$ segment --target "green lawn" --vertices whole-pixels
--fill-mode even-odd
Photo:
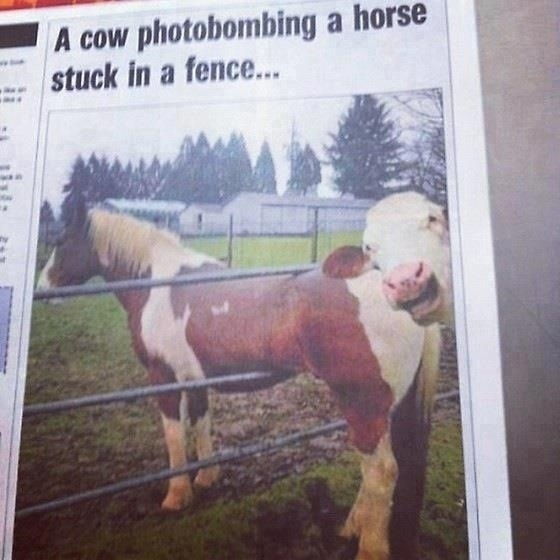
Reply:
[[[310,237],[296,236],[291,237],[264,236],[260,237],[235,237],[233,244],[233,258],[232,267],[239,268],[270,266],[283,266],[310,263],[312,253],[312,242]],[[318,240],[317,252],[319,260],[324,259],[333,249],[342,245],[361,245],[361,232],[341,232],[339,233],[320,233]],[[227,238],[223,237],[210,238],[188,238],[184,243],[192,248],[224,260],[227,256]]]

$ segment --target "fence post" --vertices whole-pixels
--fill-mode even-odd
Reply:
[[[233,214],[230,214],[229,219],[228,232],[227,265],[230,269],[232,267],[233,255]]]
[[[313,216],[312,244],[311,251],[311,262],[316,263],[318,259],[318,245],[319,223],[319,209],[320,208],[316,207],[312,210],[314,211]]]

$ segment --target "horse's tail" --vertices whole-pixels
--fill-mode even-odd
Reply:
[[[418,542],[420,514],[423,503],[427,458],[428,442],[431,426],[431,414],[435,397],[439,372],[439,363],[441,336],[440,328],[437,324],[426,328],[422,357],[414,382],[407,394],[398,406],[392,418],[392,443],[399,470],[390,528],[390,545],[393,558],[400,560],[419,560]]]
[[[417,376],[416,392],[417,406],[423,413],[425,422],[429,422],[435,399],[439,374],[439,367],[441,347],[441,333],[439,324],[435,324],[425,328],[425,337],[421,364]]]

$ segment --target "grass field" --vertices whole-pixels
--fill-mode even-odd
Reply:
[[[164,492],[164,483],[157,483],[132,491],[16,522],[14,558],[22,560],[47,558],[104,560],[131,559],[247,560],[256,559],[332,560],[353,557],[336,537],[327,548],[320,527],[312,518],[305,485],[319,479],[325,481],[343,517],[353,501],[359,480],[359,468],[343,433],[283,450],[273,455],[252,458],[226,466],[216,487],[198,498],[189,511],[176,515],[161,515],[158,508]],[[167,467],[158,409],[153,401],[141,401],[24,420],[19,477],[18,508]],[[132,352],[124,314],[113,295],[71,299],[62,305],[34,305],[26,403],[41,402],[147,384],[146,376]],[[228,447],[300,429],[340,416],[324,385],[304,375],[277,387],[250,395],[212,395],[217,447]],[[456,408],[440,412],[433,432],[425,507],[422,518],[422,558],[429,560],[461,560],[466,558],[466,520],[459,418]],[[276,266],[309,262],[310,240],[299,238],[246,239],[234,249],[234,266]],[[360,242],[357,235],[330,236],[319,243],[320,256],[339,244]],[[205,239],[189,245],[220,257],[226,241]],[[269,527],[285,524],[290,521],[280,538]]]
[[[257,237],[234,237],[232,266],[236,268],[306,264],[311,261],[312,249],[312,242],[310,236],[292,236],[288,237],[272,236],[261,236]],[[342,245],[361,245],[361,232],[340,232],[338,233],[320,233],[318,238],[317,251],[319,260],[325,258],[333,249]],[[192,239],[186,239],[185,244],[195,249],[219,258],[227,258],[227,239],[224,237]]]

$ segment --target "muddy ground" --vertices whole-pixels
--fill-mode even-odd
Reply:
[[[66,431],[39,418],[26,421],[23,434],[23,445],[18,508],[124,479],[133,475],[156,471],[167,467],[156,407],[152,401],[102,410],[72,413],[73,418],[87,418],[76,422]],[[215,449],[224,449],[297,431],[339,418],[340,413],[326,386],[309,375],[303,375],[269,389],[249,394],[211,394],[214,422]],[[119,495],[87,502],[48,514],[36,515],[17,521],[14,558],[94,558],[77,552],[60,555],[69,543],[83,538],[84,533],[127,531],[137,523],[147,521],[154,526],[166,524],[174,516],[162,516],[158,507],[165,490],[165,483],[155,483]],[[350,451],[346,431],[341,431],[264,455],[255,456],[222,466],[221,478],[213,488],[198,495],[188,514],[202,513],[217,504],[238,502],[251,495],[266,491],[282,479],[307,472],[315,466],[337,461],[345,451]],[[453,335],[445,330],[439,392],[457,388],[455,347]],[[459,422],[458,399],[450,399],[437,404],[434,414],[434,423]],[[104,430],[108,420],[126,433],[137,435],[128,440],[109,432],[115,441],[109,445]],[[108,553],[98,559],[105,560],[119,557]],[[152,420],[146,424],[146,407]],[[290,500],[285,513],[290,518]],[[353,552],[339,553],[351,557]],[[267,519],[268,512],[261,513]]]

